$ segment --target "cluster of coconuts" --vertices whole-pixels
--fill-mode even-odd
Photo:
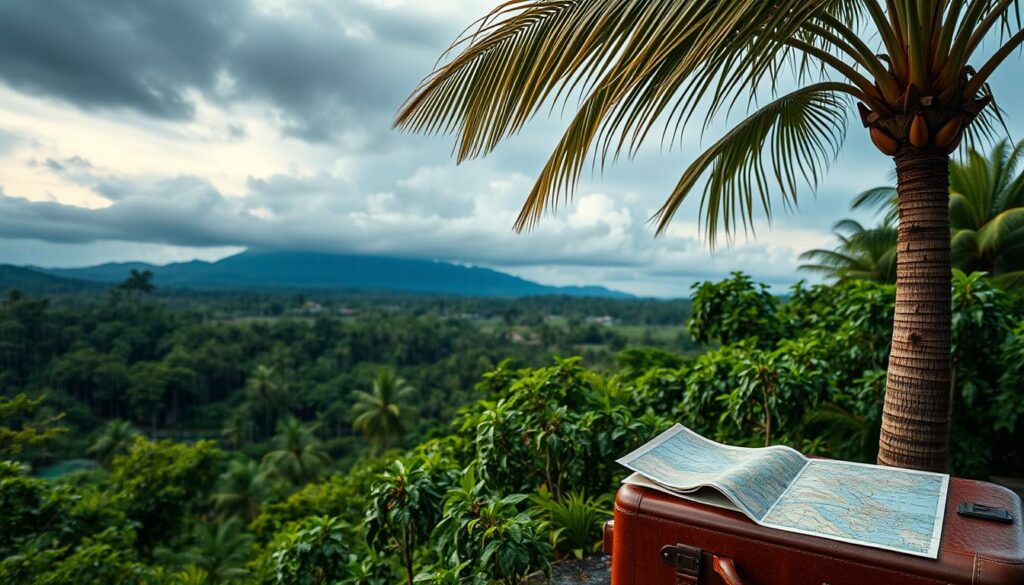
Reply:
[[[934,147],[950,151],[955,150],[963,136],[962,132],[965,120],[965,115],[955,115],[944,123],[937,132],[933,133],[927,120],[922,114],[919,113],[913,116],[906,142],[915,148]],[[886,155],[893,156],[899,151],[900,142],[878,126],[871,126],[870,131],[870,137],[875,146]]]
[[[902,104],[875,104],[879,110],[874,110],[861,102],[857,103],[864,126],[869,129],[872,142],[880,151],[889,156],[895,156],[904,146],[919,149],[932,148],[950,153],[959,147],[967,127],[992,100],[991,96],[961,101],[958,95],[962,90],[961,84],[950,88],[936,96],[925,95],[912,83],[902,98]]]

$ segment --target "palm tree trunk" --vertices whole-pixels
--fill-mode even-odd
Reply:
[[[894,326],[878,458],[878,464],[922,470],[944,471],[947,465],[950,406],[951,298],[950,224],[948,206],[948,155],[934,151],[908,149],[896,156],[900,220],[898,245],[897,291]]]
[[[407,585],[413,585],[415,581],[413,552],[415,548],[415,536],[412,532],[412,527],[406,529],[405,534],[405,541],[403,549],[403,558],[407,579]]]

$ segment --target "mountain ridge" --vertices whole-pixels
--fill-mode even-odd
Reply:
[[[250,250],[213,262],[193,261],[160,265],[137,262],[110,263],[80,268],[47,268],[32,266],[21,268],[54,277],[112,284],[123,281],[132,270],[151,270],[154,275],[154,284],[160,287],[203,289],[209,290],[300,289],[378,291],[455,295],[475,297],[520,297],[556,295],[629,299],[634,295],[598,286],[575,286],[561,287],[541,284],[489,268],[459,265],[451,262],[380,256],[297,251]]]
[[[69,293],[101,290],[105,287],[99,282],[63,277],[49,274],[31,267],[25,267],[6,264],[1,264],[0,269],[0,293],[5,294],[9,291],[17,289],[23,292],[33,292],[44,291],[48,293]]]

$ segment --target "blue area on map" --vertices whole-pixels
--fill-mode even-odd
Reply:
[[[946,476],[832,461],[812,461],[764,519],[764,524],[809,532],[921,554],[928,553],[935,548],[934,536],[947,480]]]
[[[679,426],[674,434],[662,438],[662,442],[636,457],[624,459],[621,463],[657,482],[672,488],[690,490],[706,485],[716,487],[756,519],[761,519],[782,494],[807,461],[802,455],[788,448],[745,449],[717,444]]]

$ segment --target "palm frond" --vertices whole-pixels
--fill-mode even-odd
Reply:
[[[689,166],[655,219],[661,234],[692,190],[703,189],[702,210],[706,235],[712,246],[720,229],[730,236],[741,226],[750,231],[758,206],[770,221],[774,195],[788,207],[796,204],[798,187],[814,187],[843,142],[850,96],[862,102],[870,113],[889,118],[914,114],[913,93],[926,87],[947,111],[982,112],[969,118],[963,144],[968,148],[994,140],[1007,129],[1000,109],[994,101],[987,79],[1024,41],[1019,22],[1019,0],[700,0],[506,0],[456,40],[437,67],[417,88],[396,117],[395,127],[414,131],[454,133],[456,156],[460,161],[488,153],[546,107],[574,109],[569,126],[545,165],[516,222],[516,230],[532,227],[544,213],[571,199],[588,164],[596,170],[624,155],[631,158],[659,127],[663,146],[680,144],[694,118],[703,132],[741,106],[749,115]],[[983,40],[999,30],[1000,45],[973,77],[968,63]],[[805,87],[779,98],[779,79],[787,67]],[[756,106],[765,94],[774,100],[764,107]]]
[[[896,225],[899,216],[898,205],[898,193],[896,187],[876,187],[863,192],[859,194],[855,197],[851,207],[854,210],[866,209],[882,214],[884,222],[889,225]]]
[[[960,153],[966,153],[995,143],[1010,136],[1010,132],[1005,119],[1005,112],[999,104],[990,86],[986,83],[978,91],[978,97],[990,100],[990,104],[982,110],[965,131]]]
[[[836,249],[832,250],[817,249],[806,252],[800,256],[800,261],[809,263],[800,265],[799,270],[823,275],[841,281],[856,279],[866,279],[878,282],[889,283],[895,282],[896,275],[897,229],[894,225],[884,225],[874,228],[866,228],[855,220],[847,219],[836,223],[833,229],[840,242]]]
[[[769,218],[772,210],[769,195],[773,187],[778,189],[786,203],[796,205],[798,183],[803,182],[814,188],[823,170],[837,155],[845,138],[848,105],[842,84],[826,83],[807,86],[771,102],[737,125],[703,154],[689,167],[664,205],[657,213],[658,233],[663,232],[682,203],[706,173],[708,177],[702,198],[707,236],[713,243],[720,225],[730,234],[740,221],[745,228],[752,227],[754,208],[753,192],[759,192],[762,207]],[[765,150],[769,154],[770,165],[765,165]]]
[[[1020,237],[1024,230],[1024,208],[1015,208],[1004,211],[987,222],[977,233],[978,244],[981,249],[997,249],[1004,246],[1011,238]]]
[[[1012,272],[1008,272],[995,277],[992,280],[995,285],[1001,288],[1011,290],[1024,290],[1024,269]]]

